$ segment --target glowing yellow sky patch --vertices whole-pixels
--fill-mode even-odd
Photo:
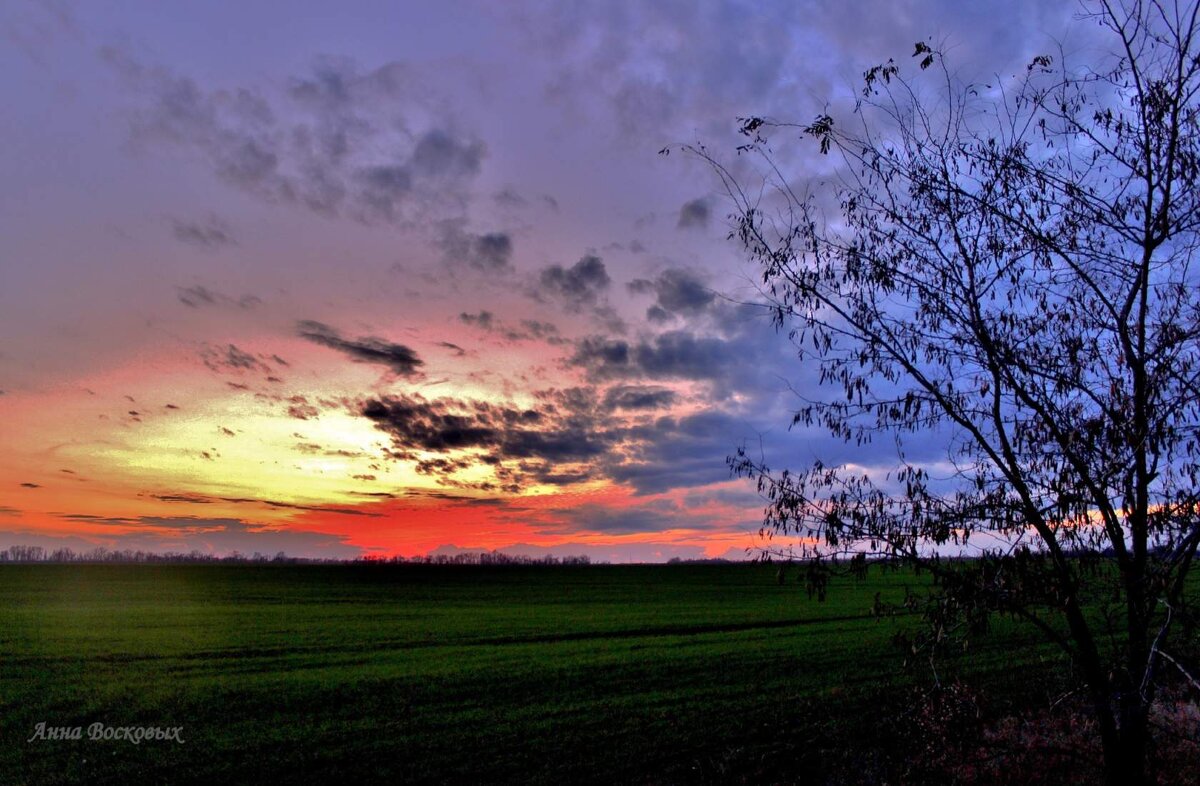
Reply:
[[[258,499],[309,505],[362,503],[363,493],[403,486],[433,486],[432,479],[418,475],[405,463],[384,460],[383,450],[390,442],[372,423],[346,410],[325,409],[319,417],[303,420],[290,417],[277,397],[259,397],[251,390],[230,389],[223,380],[185,358],[186,367],[165,369],[145,362],[125,373],[111,372],[103,378],[83,380],[36,396],[6,396],[3,402],[9,450],[0,461],[0,482],[17,487],[25,481],[51,488],[59,498],[68,479],[91,481],[79,492],[119,488],[126,494],[183,494]],[[125,389],[137,390],[136,398],[123,393]]]
[[[421,482],[419,478],[399,465],[383,463],[380,458],[384,440],[369,423],[345,413],[329,412],[317,420],[297,421],[275,413],[239,408],[235,402],[213,401],[193,418],[164,418],[131,435],[122,447],[97,450],[93,457],[142,475],[156,486],[206,494],[260,498],[302,504],[345,503],[358,499],[349,492],[375,486],[378,481],[394,484]],[[376,483],[353,476],[376,476]]]

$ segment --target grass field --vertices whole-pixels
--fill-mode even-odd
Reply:
[[[912,619],[876,619],[869,613],[875,594],[898,601],[913,576],[873,573],[864,583],[834,587],[825,603],[810,600],[797,582],[778,585],[772,566],[424,567],[277,566],[17,565],[0,567],[0,783],[287,782],[340,779],[410,783],[471,780],[524,782],[721,781],[746,771],[798,778],[841,752],[858,756],[888,735],[886,713],[909,681],[891,637]],[[975,681],[1011,684],[1014,665],[1026,666],[1020,684],[1032,691],[1030,675],[1057,669],[1056,656],[1015,630],[1001,630],[967,661]],[[182,726],[184,743],[28,740],[39,721],[51,726]]]

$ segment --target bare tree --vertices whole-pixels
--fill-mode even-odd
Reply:
[[[792,542],[816,576],[838,556],[863,555],[926,567],[936,576],[936,638],[982,626],[995,613],[1015,615],[1034,625],[1069,654],[1091,699],[1111,785],[1147,781],[1148,716],[1164,671],[1194,669],[1195,652],[1182,649],[1187,582],[1200,539],[1197,481],[1200,470],[1200,278],[1194,265],[1200,225],[1200,58],[1196,2],[1130,1],[1122,6],[1103,1],[1080,14],[1079,24],[1099,24],[1113,48],[1104,62],[1074,64],[1057,55],[1036,57],[1021,73],[986,84],[962,84],[931,43],[917,43],[913,79],[892,61],[869,70],[852,124],[822,114],[808,125],[744,118],[742,154],[761,157],[767,188],[751,188],[703,147],[688,148],[714,166],[736,204],[734,234],[760,269],[774,318],[834,395],[800,403],[793,424],[822,425],[841,438],[866,443],[886,435],[899,447],[895,471],[885,477],[823,464],[776,472],[744,450],[730,459],[735,472],[755,478],[768,501],[763,533]],[[779,163],[779,146],[799,134],[837,162],[838,178],[801,188]],[[907,458],[915,434],[946,435],[937,463]],[[978,559],[947,559],[963,551]]]

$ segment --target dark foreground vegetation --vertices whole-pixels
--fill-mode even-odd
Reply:
[[[892,639],[919,623],[914,615],[875,616],[875,603],[898,603],[924,579],[872,570],[864,581],[831,587],[825,603],[810,599],[802,582],[770,565],[575,566],[266,565],[40,565],[0,566],[0,783],[447,782],[780,782],[791,783],[1091,782],[1099,773],[1077,696],[1066,694],[1067,664],[1042,637],[1001,620],[966,656],[937,664],[938,689],[929,663],[903,669],[904,654]],[[1193,783],[1199,758],[1197,704],[1181,689],[1160,715],[1159,776],[1164,783]],[[111,727],[182,727],[182,741],[88,741],[85,729],[96,722]],[[42,721],[52,727],[84,727],[83,740],[29,739]]]

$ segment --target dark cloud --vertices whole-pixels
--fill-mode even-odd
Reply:
[[[435,179],[455,179],[473,176],[479,173],[486,150],[484,146],[479,140],[464,140],[456,138],[443,129],[433,129],[420,137],[413,151],[411,165],[417,175]]]
[[[214,305],[220,302],[220,298],[224,297],[202,286],[194,286],[185,288],[181,287],[177,288],[178,298],[181,303],[190,307],[195,308],[207,305]]]
[[[568,342],[559,333],[557,325],[547,321],[531,319],[523,319],[514,327],[502,321],[489,311],[484,310],[477,313],[460,313],[458,319],[462,323],[496,335],[508,341],[526,341],[530,340],[541,341],[553,345],[560,345]]]
[[[513,243],[509,234],[502,232],[494,232],[483,234],[475,234],[464,231],[456,225],[450,225],[444,228],[437,242],[448,264],[460,264],[485,273],[494,273],[510,272],[512,268],[511,259],[513,252]]]
[[[728,527],[732,522],[698,514],[693,510],[686,509],[671,500],[661,499],[627,507],[616,507],[605,505],[591,504],[553,509],[557,517],[565,523],[558,532],[575,532],[586,531],[617,535],[644,532],[661,532],[676,529],[707,529]]]
[[[676,316],[694,316],[707,310],[713,303],[716,296],[699,275],[692,271],[680,268],[672,268],[666,270],[653,280],[637,279],[627,284],[627,289],[634,294],[654,293],[656,301],[647,311],[647,318],[654,322],[664,322]]]
[[[775,330],[762,308],[751,305],[719,303],[714,300],[704,314],[705,319],[693,321],[688,327],[628,339],[600,334],[585,336],[575,340],[573,353],[565,361],[567,365],[583,369],[589,381],[597,384],[628,381],[690,381],[704,384],[712,406],[717,406],[737,392],[743,402],[775,402],[781,392],[800,385],[815,394],[813,386],[802,381],[808,377],[796,362],[796,350],[786,334]]]
[[[297,325],[298,335],[310,341],[334,349],[349,356],[356,362],[384,365],[399,376],[413,378],[421,375],[420,368],[424,363],[411,348],[372,336],[355,339],[344,338],[337,330],[323,323],[310,320],[302,320]]]
[[[175,503],[176,502],[198,504],[210,504],[215,500],[197,495],[183,494],[152,494],[153,498],[163,502]]]
[[[598,381],[631,377],[645,377],[655,379],[713,380],[728,378],[731,367],[737,364],[738,355],[741,350],[740,343],[718,336],[701,335],[685,330],[675,330],[632,343],[624,340],[599,337],[588,337],[578,342],[572,362],[586,369],[590,378]]]
[[[699,198],[686,202],[681,206],[677,223],[677,228],[683,229],[694,228],[703,228],[708,226],[710,218],[710,208],[707,198]]]
[[[731,476],[725,459],[752,438],[757,439],[759,434],[743,419],[722,411],[715,410],[684,417],[662,417],[647,425],[633,427],[629,434],[630,449],[622,455],[610,456],[603,468],[604,473],[615,481],[632,485],[639,494],[655,494],[678,488],[696,487],[729,480]]]
[[[198,308],[206,306],[233,306],[244,309],[250,309],[262,303],[261,299],[255,295],[247,294],[235,298],[213,290],[201,285],[195,285],[188,287],[177,287],[177,295],[179,302],[192,308]]]
[[[411,224],[435,212],[461,213],[468,198],[469,185],[480,171],[487,150],[479,138],[439,125],[420,128],[419,117],[439,115],[429,101],[420,76],[404,65],[394,62],[366,72],[348,59],[318,59],[309,75],[294,79],[285,92],[243,87],[210,89],[165,68],[143,65],[124,51],[109,46],[102,55],[143,98],[132,119],[134,140],[172,144],[197,153],[221,180],[253,196],[272,203],[298,206],[327,217],[347,216],[364,223]]]
[[[446,488],[517,491],[533,483],[567,485],[605,477],[645,495],[729,480],[726,458],[760,433],[741,417],[718,409],[689,416],[646,419],[644,413],[674,405],[678,401],[676,392],[661,386],[618,385],[600,393],[589,387],[547,390],[534,393],[539,403],[530,409],[455,398],[426,399],[418,395],[374,398],[363,401],[355,410],[392,439],[391,458],[412,462],[416,472],[434,477]],[[478,468],[490,469],[491,480],[464,482],[460,475]]]
[[[494,507],[503,505],[510,509],[515,509],[508,500],[492,497],[483,497],[426,489],[407,489],[403,495],[405,499],[420,500],[429,499],[452,503],[457,505]]]
[[[38,484],[30,482],[23,482],[19,484],[21,488],[32,489],[37,489],[42,487]]]
[[[610,388],[605,392],[604,401],[606,409],[639,410],[650,410],[670,407],[678,400],[677,393],[669,388],[650,386],[625,386],[619,385]]]
[[[520,323],[521,327],[529,337],[536,339],[540,339],[555,343],[562,340],[558,337],[559,331],[557,325],[545,321],[529,319],[523,319]]]
[[[640,372],[632,362],[630,343],[623,339],[613,339],[603,336],[587,336],[577,342],[575,352],[570,360],[571,364],[584,368],[591,379],[600,381],[629,376],[638,376]]]
[[[236,245],[236,241],[232,236],[228,227],[225,223],[215,216],[210,216],[206,219],[199,222],[171,219],[171,234],[180,242],[208,251],[214,251],[230,245]]]
[[[592,429],[551,412],[498,406],[478,401],[470,402],[454,399],[427,400],[419,396],[402,396],[370,400],[362,406],[361,414],[375,422],[379,428],[391,436],[398,449],[434,452],[467,449],[482,449],[495,452],[500,458],[541,458],[564,461],[592,458],[604,451],[605,440]]]
[[[563,485],[589,478],[586,467],[572,466],[595,460],[608,450],[615,436],[593,417],[594,401],[582,402],[568,393],[546,394],[542,408],[519,408],[451,398],[427,399],[420,396],[390,396],[364,401],[357,411],[392,439],[394,458],[416,461],[417,472],[437,476],[444,484],[457,485],[454,475],[473,466],[491,466],[497,482],[476,487],[517,489],[530,480]]]
[[[576,507],[554,509],[554,513],[566,523],[565,530],[575,532],[583,530],[611,534],[628,534],[640,532],[659,532],[674,529],[681,526],[690,527],[694,526],[693,520],[682,524],[679,517],[670,515],[671,511],[661,506],[641,506],[626,508],[614,508],[600,505],[590,504]]]
[[[261,358],[244,351],[231,343],[222,347],[206,345],[200,350],[200,356],[206,367],[217,372],[233,371],[238,373],[250,371],[265,372],[269,373],[272,369]]]
[[[589,254],[584,256],[569,268],[558,265],[553,265],[544,269],[540,274],[538,294],[557,300],[576,310],[586,306],[594,307],[611,282],[603,261],[597,256]]]
[[[147,496],[162,502],[205,505],[217,502],[262,506],[266,508],[321,512],[342,515],[376,517],[380,514],[355,508],[345,508],[329,506],[309,505],[282,502],[273,500],[235,497],[214,497],[192,494],[151,494]]]
[[[485,330],[490,330],[495,322],[495,318],[492,312],[486,310],[482,310],[477,313],[460,312],[458,319],[464,324]]]

